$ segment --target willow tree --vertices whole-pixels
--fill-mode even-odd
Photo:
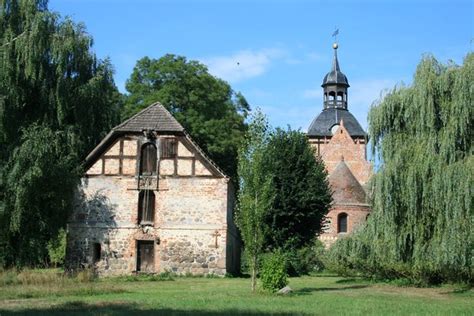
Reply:
[[[91,51],[92,38],[87,34],[83,25],[75,23],[69,19],[61,19],[59,15],[48,11],[47,1],[33,0],[0,0],[0,232],[0,262],[9,265],[37,264],[45,262],[47,239],[54,237],[60,227],[64,225],[70,200],[70,193],[74,186],[72,178],[77,179],[75,168],[91,147],[99,141],[118,119],[119,94],[113,82],[111,64],[107,61],[99,61]],[[35,204],[38,199],[45,202]],[[62,198],[56,204],[56,197]],[[35,222],[40,217],[42,222]]]
[[[429,55],[418,65],[412,86],[395,88],[377,105],[372,108],[369,114],[369,131],[373,144],[372,151],[379,154],[382,165],[372,181],[373,188],[372,214],[366,226],[352,237],[343,239],[335,245],[331,254],[333,262],[345,269],[349,268],[363,271],[367,274],[389,277],[406,277],[418,282],[433,283],[447,281],[473,282],[474,226],[473,190],[474,162],[473,153],[474,89],[474,54],[469,53],[460,67],[454,64],[442,65]]]
[[[268,143],[269,131],[268,123],[265,116],[258,110],[252,116],[248,131],[244,141],[239,150],[238,161],[239,188],[238,197],[238,205],[236,215],[236,223],[240,230],[244,245],[244,255],[246,256],[251,275],[251,290],[255,291],[260,258],[264,250],[264,241],[266,233],[265,217],[271,205],[274,198],[274,193],[271,183],[271,178],[268,174],[264,159],[265,149]]]

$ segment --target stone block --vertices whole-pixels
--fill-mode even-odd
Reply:
[[[104,172],[106,174],[119,174],[119,159],[105,159],[105,163]]]
[[[102,161],[103,160],[99,159],[89,168],[86,173],[88,175],[97,175],[102,174]]]
[[[135,175],[136,173],[136,159],[134,159],[124,158],[122,161],[122,173],[125,175]]]
[[[209,176],[213,174],[198,160],[196,160],[195,163],[195,174],[201,176]]]
[[[178,142],[178,157],[194,157],[194,154],[189,150],[186,147],[182,142]]]
[[[178,159],[177,168],[178,166],[177,174],[183,176],[191,176],[192,174],[192,160],[188,159]]]
[[[159,169],[160,175],[172,175],[176,172],[175,171],[174,159],[162,159],[160,162],[160,171]]]
[[[123,145],[123,155],[128,156],[136,156],[137,154],[137,141],[135,140],[124,140]]]

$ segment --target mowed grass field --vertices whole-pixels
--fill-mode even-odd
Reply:
[[[29,276],[16,278],[5,276],[0,281],[0,315],[174,315],[355,315],[474,315],[474,290],[445,285],[441,287],[427,288],[401,287],[354,278],[346,278],[331,276],[309,276],[290,279],[290,286],[295,292],[286,296],[282,296],[260,292],[254,294],[250,293],[250,280],[245,278],[202,278],[180,277],[162,281],[145,281],[139,278],[109,278],[88,282],[81,282],[79,278],[48,277],[52,272],[44,272],[43,278]]]

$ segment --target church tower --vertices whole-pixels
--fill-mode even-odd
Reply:
[[[338,43],[333,43],[334,55],[331,70],[325,76],[322,83],[323,93],[323,110],[312,122],[308,129],[307,136],[311,145],[315,148],[316,155],[320,156],[326,166],[329,176],[329,181],[333,194],[333,205],[327,216],[324,230],[319,238],[328,246],[338,238],[353,231],[357,225],[366,220],[370,210],[366,200],[366,194],[364,188],[371,175],[372,167],[366,158],[366,151],[367,135],[355,117],[350,113],[348,105],[348,90],[350,86],[346,75],[341,71],[337,55]]]

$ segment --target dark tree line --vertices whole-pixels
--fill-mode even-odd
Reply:
[[[112,67],[109,61],[98,60],[91,50],[92,39],[86,32],[84,27],[47,10],[47,1],[32,1],[0,0],[0,7],[0,264],[8,266],[19,266],[44,264],[48,262],[46,245],[65,224],[71,205],[73,190],[78,181],[80,161],[119,119],[120,96],[112,79]]]

